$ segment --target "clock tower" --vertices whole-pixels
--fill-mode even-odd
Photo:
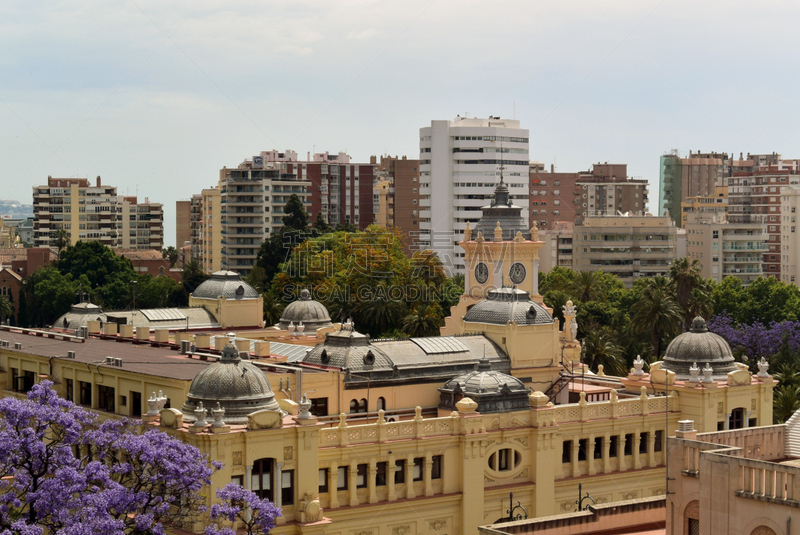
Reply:
[[[505,287],[515,287],[529,292],[534,300],[541,302],[541,298],[538,294],[538,271],[539,263],[538,252],[544,243],[538,240],[538,230],[535,225],[530,230],[521,215],[522,208],[512,204],[508,188],[502,176],[496,188],[491,204],[482,208],[482,217],[474,229],[467,225],[464,238],[459,244],[465,250],[465,297],[476,299],[485,298],[490,290]]]

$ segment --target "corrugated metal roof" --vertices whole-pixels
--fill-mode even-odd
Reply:
[[[186,320],[187,317],[177,308],[164,308],[162,309],[142,309],[138,310],[151,322],[160,321],[167,321]]]
[[[424,350],[426,354],[441,354],[450,353],[469,352],[468,348],[457,338],[451,337],[427,337],[423,338],[411,338],[411,341]]]

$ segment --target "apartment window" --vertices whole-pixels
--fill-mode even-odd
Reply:
[[[357,476],[356,478],[357,488],[367,488],[367,476],[368,464],[358,464],[357,467]]]
[[[294,502],[294,470],[283,470],[281,473],[281,491],[282,505],[292,505]]]
[[[394,479],[395,484],[400,484],[405,483],[405,460],[397,460],[395,464],[395,468]]]
[[[570,463],[571,459],[572,441],[562,441],[562,463]]]
[[[432,458],[432,468],[431,479],[441,479],[442,475],[442,471],[443,455],[434,455]],[[520,455],[516,452],[515,453],[516,455]]]
[[[90,382],[79,381],[79,395],[80,405],[91,406],[92,402],[92,386]]]
[[[319,493],[327,493],[329,488],[328,485],[328,479],[329,473],[327,468],[323,468],[318,470],[318,481]]]
[[[625,436],[624,455],[628,456],[633,454],[633,439],[634,435],[632,434],[626,434]]]
[[[340,466],[338,470],[337,477],[337,490],[348,490],[348,476],[349,466]]]
[[[98,408],[105,411],[114,412],[115,408],[115,391],[113,387],[109,387],[102,385],[98,385]]]
[[[414,458],[413,477],[413,481],[423,481],[423,466],[424,458]]]
[[[661,452],[663,448],[663,431],[658,429],[655,433],[654,452]]]

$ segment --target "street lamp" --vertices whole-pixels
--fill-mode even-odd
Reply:
[[[133,304],[132,311],[133,309],[133,314],[135,314],[136,308],[136,288],[137,280],[131,280],[130,282],[133,286]]]

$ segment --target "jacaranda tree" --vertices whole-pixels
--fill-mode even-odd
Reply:
[[[205,510],[201,491],[220,464],[212,462],[195,448],[152,428],[143,430],[140,422],[111,420],[99,424],[94,414],[57,396],[49,381],[33,386],[26,399],[0,398],[0,534],[26,535],[151,534],[164,535],[166,525],[188,522]]]
[[[222,502],[212,505],[209,516],[212,520],[216,520],[218,524],[206,526],[205,535],[236,535],[237,531],[231,527],[220,525],[224,521],[231,523],[238,521],[244,525],[246,535],[266,535],[275,525],[275,519],[281,515],[281,510],[268,500],[259,498],[254,492],[249,491],[234,483],[230,483],[221,489],[216,490],[216,495]]]

